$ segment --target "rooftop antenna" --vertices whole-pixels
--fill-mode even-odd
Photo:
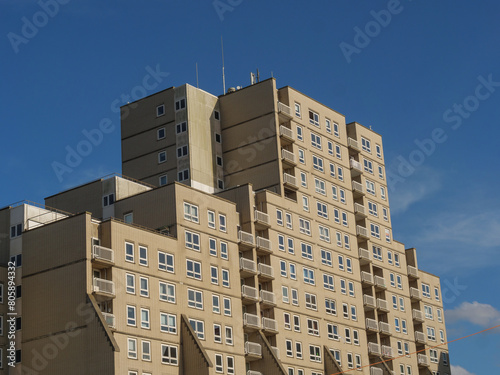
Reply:
[[[257,82],[260,82],[260,74],[258,68],[256,69],[257,75]]]
[[[250,74],[251,85],[254,85],[256,82],[256,77],[254,73],[252,71]]]
[[[223,43],[223,39],[221,35],[221,42],[222,60],[222,71],[223,89],[223,94],[227,93],[226,92],[225,87],[225,78],[224,61]]]
[[[198,63],[196,63],[196,78],[197,88],[199,88],[198,72]]]

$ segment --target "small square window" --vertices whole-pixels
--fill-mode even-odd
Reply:
[[[217,133],[215,133],[215,140],[217,143],[221,143],[221,135]]]
[[[167,175],[163,175],[159,177],[159,185],[162,186],[166,185],[168,180],[167,177]]]
[[[159,117],[164,115],[165,113],[165,107],[164,105],[160,105],[156,107],[156,116]]]
[[[158,153],[158,163],[164,163],[167,159],[166,151],[162,151]]]
[[[217,156],[216,159],[217,165],[219,166],[223,166],[223,160],[221,156]]]
[[[183,122],[176,125],[176,133],[179,134],[187,131],[187,122]]]
[[[186,108],[186,100],[187,99],[183,98],[178,100],[175,102],[175,110],[177,111]]]
[[[220,112],[216,110],[214,112],[214,119],[216,120],[220,120]]]
[[[165,128],[161,128],[157,130],[157,140],[160,140],[165,138],[166,136]]]

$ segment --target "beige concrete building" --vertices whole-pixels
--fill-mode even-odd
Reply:
[[[124,176],[109,176],[46,198],[46,208],[23,202],[0,210],[0,233],[9,233],[0,242],[3,268],[12,258],[18,268],[10,290],[7,270],[1,275],[1,373],[160,375],[167,374],[328,375],[347,373],[378,375],[450,374],[446,332],[438,277],[418,269],[416,249],[406,247],[393,238],[381,135],[357,123],[345,123],[344,116],[288,86],[277,90],[274,78],[217,97],[188,85],[159,92],[122,108],[122,159]],[[8,338],[10,317],[20,318],[14,325],[14,340]],[[14,359],[9,359],[10,341],[14,341]]]

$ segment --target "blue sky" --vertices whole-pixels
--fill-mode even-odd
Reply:
[[[255,0],[188,1],[95,1],[59,0],[36,1],[3,0],[0,11],[2,86],[0,104],[3,143],[0,149],[0,207],[26,198],[41,203],[46,196],[112,172],[120,172],[120,141],[118,105],[159,90],[188,83],[196,85],[195,66],[198,62],[200,88],[217,95],[222,94],[220,39],[223,35],[227,86],[249,85],[249,73],[259,68],[262,80],[273,75],[279,87],[289,85],[346,115],[347,122],[356,121],[383,135],[387,172],[391,179],[389,192],[395,238],[419,251],[419,267],[441,276],[448,319],[449,340],[500,323],[500,298],[497,289],[500,282],[500,201],[496,192],[500,183],[498,135],[500,96],[499,2],[448,1],[367,1],[275,2]],[[452,363],[457,366],[455,375],[482,374],[499,368],[500,332],[476,336],[450,345]],[[54,163],[65,164],[69,148],[75,150],[85,135],[105,123],[108,132],[58,177],[53,168]]]

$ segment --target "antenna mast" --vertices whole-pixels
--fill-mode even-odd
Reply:
[[[196,78],[197,88],[199,88],[198,72],[198,63],[196,63]]]
[[[226,92],[225,87],[225,78],[224,61],[223,43],[223,39],[221,35],[221,42],[222,60],[222,71],[223,89],[223,94],[227,93]]]

